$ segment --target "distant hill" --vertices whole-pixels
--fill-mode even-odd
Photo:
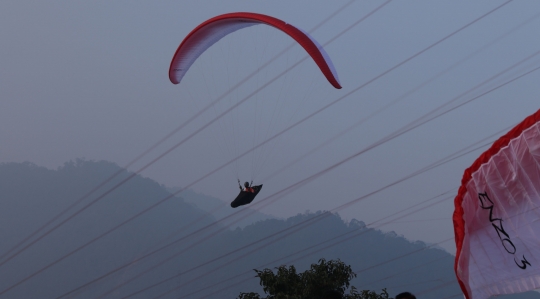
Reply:
[[[73,204],[113,174],[119,174],[101,189],[76,205],[78,209],[97,199],[96,203],[16,257],[0,266],[0,292],[22,281],[20,285],[2,294],[2,298],[56,298],[75,288],[99,277],[105,277],[65,298],[122,298],[151,285],[157,285],[128,298],[153,298],[168,291],[164,298],[236,298],[240,292],[262,291],[252,269],[272,268],[282,264],[294,264],[300,272],[321,258],[340,259],[351,266],[358,275],[351,283],[359,289],[381,290],[386,287],[392,296],[403,291],[412,291],[419,298],[462,298],[453,271],[453,257],[443,250],[431,248],[422,242],[412,242],[393,233],[385,233],[365,226],[363,222],[356,220],[345,222],[336,214],[321,212],[302,214],[286,219],[251,220],[251,225],[229,228],[205,211],[212,206],[212,199],[199,194],[187,192],[184,199],[170,196],[170,192],[157,182],[137,175],[111,192],[106,191],[133,174],[110,162],[77,160],[53,170],[28,163],[0,163],[0,257],[0,263],[6,260],[6,252],[66,207]],[[150,207],[157,206],[81,250],[66,256],[89,241]],[[540,294],[533,292],[499,298],[539,299]],[[237,208],[230,218],[241,217],[248,210]],[[69,212],[54,223],[65,220]],[[58,264],[52,262],[64,257]],[[46,269],[35,275],[38,269]]]
[[[219,199],[210,196],[195,192],[190,189],[188,189],[181,192],[179,195],[186,203],[192,204],[196,207],[208,213],[212,214],[215,219],[221,219],[234,213],[238,210],[230,208],[230,202],[225,202]],[[232,225],[232,228],[241,227],[241,228],[259,221],[270,219],[276,219],[276,217],[256,211],[254,211],[251,215]],[[177,187],[175,188],[167,188],[168,192],[174,193],[181,189]],[[249,209],[249,206],[246,206],[241,209]]]

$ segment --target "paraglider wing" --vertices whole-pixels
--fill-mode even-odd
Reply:
[[[172,83],[176,84],[180,83],[182,79],[191,66],[200,55],[219,40],[229,34],[238,30],[255,25],[262,24],[272,26],[282,31],[294,39],[298,44],[302,46],[313,59],[329,82],[336,88],[341,88],[336,72],[329,57],[321,46],[312,38],[306,33],[297,28],[278,19],[265,15],[253,13],[241,12],[219,15],[204,22],[191,31],[182,42],[176,52],[172,60],[169,71],[169,77]]]
[[[455,209],[453,218],[457,250],[455,262],[455,271],[462,290],[468,299],[484,299],[495,295],[517,293],[540,288],[540,109],[499,139],[465,171],[461,186],[455,199]]]
[[[239,194],[231,204],[231,207],[234,208],[251,203],[260,191],[261,190],[263,185],[259,185],[250,187],[253,188],[254,192],[241,191]]]

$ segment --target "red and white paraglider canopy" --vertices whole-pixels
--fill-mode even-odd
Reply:
[[[307,51],[329,82],[336,88],[341,88],[337,74],[329,57],[321,46],[312,38],[308,34],[293,26],[273,17],[261,14],[241,12],[219,15],[204,22],[191,31],[182,42],[176,52],[171,63],[169,71],[169,77],[172,83],[178,84],[198,57],[210,47],[222,38],[231,33],[244,28],[260,24],[268,25],[277,28],[291,37],[301,46]]]
[[[455,271],[463,292],[468,299],[483,299],[494,295],[516,293],[540,288],[540,110],[527,118],[498,140],[465,171],[461,186],[455,199],[455,211],[453,217],[457,250],[455,264]]]

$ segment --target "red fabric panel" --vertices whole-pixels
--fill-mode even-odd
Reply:
[[[230,13],[217,16],[206,21],[199,25],[186,36],[178,48],[173,57],[182,54],[182,47],[193,35],[196,32],[202,28],[214,22],[229,19],[242,19],[259,22],[277,28],[291,37],[307,51],[329,82],[337,89],[341,89],[341,86],[338,81],[334,76],[326,61],[318,48],[312,40],[305,33],[293,26],[273,17],[261,14],[244,12],[237,12],[235,13]],[[171,61],[169,73],[172,82],[175,83],[172,76],[173,72],[173,66]]]

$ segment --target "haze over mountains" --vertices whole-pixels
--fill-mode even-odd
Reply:
[[[55,230],[27,250],[0,266],[0,293],[45,267],[52,266],[2,294],[0,298],[56,298],[115,269],[119,270],[88,286],[70,294],[71,298],[122,298],[154,284],[162,283],[129,298],[152,298],[168,292],[163,298],[236,298],[241,291],[262,291],[252,270],[293,263],[300,272],[321,258],[340,259],[351,266],[358,276],[351,284],[360,289],[380,290],[386,287],[392,297],[405,290],[417,294],[417,298],[462,298],[453,271],[453,256],[443,250],[428,246],[420,241],[412,242],[391,232],[384,232],[368,227],[360,220],[344,221],[338,215],[323,212],[305,213],[286,219],[279,219],[257,212],[244,216],[252,211],[249,206],[233,210],[224,202],[189,190],[171,198],[170,189],[154,181],[137,175]],[[54,170],[27,163],[7,163],[0,166],[0,257],[58,213],[75,202],[115,173],[121,173],[54,223],[59,223],[74,211],[86,205],[132,174],[111,162],[76,160]],[[152,205],[167,197],[171,199],[63,259],[66,255]],[[525,294],[508,296],[503,298],[540,298],[538,293],[530,292]],[[140,258],[167,244],[171,245],[146,258]],[[9,255],[0,259],[1,264]]]

